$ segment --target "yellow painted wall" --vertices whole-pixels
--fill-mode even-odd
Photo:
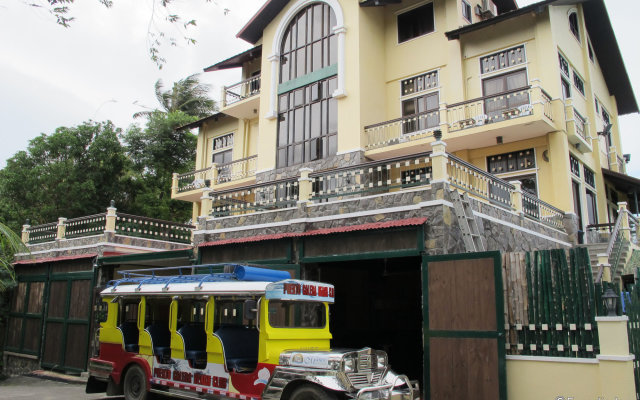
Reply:
[[[585,96],[579,94],[570,76],[574,107],[589,120],[590,136],[595,137],[602,124],[594,108],[594,93],[609,112],[614,123],[614,141],[621,155],[615,100],[609,95],[598,61],[591,62],[588,57],[586,32],[581,5],[552,6],[539,13],[532,12],[462,36],[459,40],[448,40],[444,33],[468,24],[462,16],[460,0],[411,0],[383,7],[359,7],[358,2],[339,0],[345,20],[345,79],[347,96],[338,100],[338,154],[363,148],[362,138],[363,126],[401,117],[401,80],[438,69],[440,102],[450,104],[482,96],[482,79],[508,71],[526,68],[530,85],[539,85],[554,99],[561,99],[560,72],[557,52],[562,53],[575,71],[585,80]],[[536,151],[539,193],[542,199],[566,211],[573,211],[569,154],[573,154],[585,165],[596,173],[596,187],[599,221],[606,221],[606,205],[603,179],[598,173],[607,162],[598,139],[592,142],[593,153],[582,153],[568,142],[562,107],[555,107],[556,131],[541,132],[539,138],[501,145],[478,146],[461,157],[484,169],[486,156],[533,147]],[[265,118],[271,101],[271,56],[275,33],[284,16],[297,2],[288,3],[265,29],[261,41],[263,48],[263,58],[244,64],[242,78],[249,78],[252,71],[261,70],[260,116],[252,121],[240,121],[227,117],[227,121],[206,124],[199,138],[197,169],[210,165],[211,137],[235,130],[234,160],[259,153],[256,169],[260,172],[275,168],[277,120]],[[429,1],[434,3],[435,31],[400,44],[397,39],[397,15]],[[525,44],[527,63],[514,68],[489,74],[481,74],[480,58],[520,44]],[[578,11],[581,37],[578,42],[569,29],[568,13],[572,8]],[[480,21],[474,9],[481,0],[471,0],[473,23]],[[586,218],[586,203],[582,187],[582,214]],[[546,149],[550,162],[542,161],[542,155]]]
[[[572,397],[576,400],[595,400],[601,391],[598,364],[591,364],[533,361],[507,360],[506,364],[507,368],[507,398],[521,400],[539,400],[543,399],[558,400],[567,400]]]

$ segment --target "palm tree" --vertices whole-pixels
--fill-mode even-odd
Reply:
[[[15,279],[12,263],[14,253],[21,251],[28,251],[28,250],[19,237],[9,228],[0,222],[0,293],[13,286]]]
[[[204,117],[209,115],[216,110],[216,106],[215,101],[208,97],[210,85],[200,83],[199,78],[199,74],[194,74],[174,83],[170,90],[163,90],[163,84],[161,79],[157,80],[155,86],[155,94],[164,112],[169,113],[176,111],[181,111],[186,114],[197,117]],[[154,113],[162,110],[156,110],[136,112],[133,116],[134,118],[147,117]]]

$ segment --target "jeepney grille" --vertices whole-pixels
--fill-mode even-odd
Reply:
[[[369,372],[348,373],[347,376],[351,384],[354,388],[359,389],[370,386],[373,384],[378,384],[382,376],[382,371],[371,371]]]

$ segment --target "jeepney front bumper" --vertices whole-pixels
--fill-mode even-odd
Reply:
[[[406,375],[395,376],[394,382],[381,385],[364,388],[359,390],[354,398],[356,400],[420,400],[420,390],[417,382],[411,382]],[[404,382],[405,385],[401,386],[396,386],[399,380]]]

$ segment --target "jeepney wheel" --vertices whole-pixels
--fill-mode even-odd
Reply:
[[[333,393],[326,390],[316,385],[310,384],[304,384],[295,389],[290,395],[289,400],[338,400],[337,396]]]
[[[146,389],[146,375],[141,367],[134,364],[127,370],[124,381],[124,396],[126,400],[146,400],[148,393]]]

